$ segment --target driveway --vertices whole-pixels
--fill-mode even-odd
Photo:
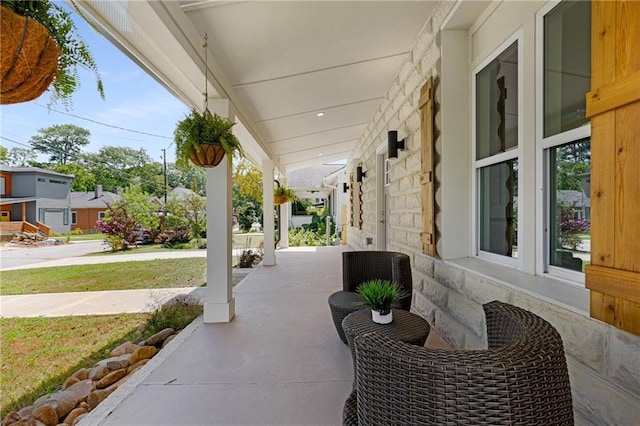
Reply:
[[[0,270],[3,270],[46,262],[73,257],[80,257],[92,253],[102,252],[108,249],[102,241],[87,241],[85,242],[74,242],[66,244],[55,245],[36,247],[12,247],[2,246],[0,249]]]

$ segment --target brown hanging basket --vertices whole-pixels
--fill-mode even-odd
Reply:
[[[274,195],[274,204],[279,205],[287,203],[288,200],[287,197],[282,196]]]
[[[57,72],[58,65],[59,47],[46,28],[32,19],[21,16],[2,6],[0,15],[1,23],[0,51],[2,52],[0,59],[0,104],[10,104],[29,101],[37,98],[47,89],[52,82]]]
[[[221,144],[201,144],[198,149],[191,152],[189,156],[190,160],[196,165],[202,167],[209,168],[217,166],[221,162],[225,155],[225,151]]]

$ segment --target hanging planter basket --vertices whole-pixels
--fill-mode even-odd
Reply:
[[[201,167],[208,168],[215,167],[221,162],[225,155],[225,151],[221,144],[201,144],[198,148],[191,151],[189,155],[190,160],[196,165]]]
[[[33,20],[17,14],[8,9],[1,7],[1,27],[0,88],[0,104],[10,104],[29,101],[37,98],[49,87],[57,73],[58,66],[59,46],[50,36],[48,30],[41,24]]]
[[[279,205],[281,205],[287,203],[288,201],[287,197],[274,195],[274,204]]]

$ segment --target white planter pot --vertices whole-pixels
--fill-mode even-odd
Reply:
[[[372,310],[372,321],[379,324],[388,324],[392,322],[392,311],[389,311],[389,313],[384,315],[381,314],[380,311]]]

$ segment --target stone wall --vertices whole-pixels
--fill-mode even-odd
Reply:
[[[537,295],[519,289],[510,283],[486,276],[456,263],[431,258],[422,254],[420,236],[421,215],[420,170],[420,119],[417,105],[421,86],[432,76],[436,82],[436,105],[443,102],[437,84],[440,66],[440,39],[438,30],[455,2],[441,2],[427,23],[357,145],[347,166],[353,171],[360,162],[367,173],[362,185],[363,225],[361,230],[354,227],[348,228],[348,245],[354,249],[371,249],[364,242],[365,237],[375,237],[377,233],[376,168],[376,148],[385,143],[387,130],[398,130],[400,137],[405,136],[406,150],[391,164],[390,211],[386,219],[390,221],[389,250],[407,253],[412,258],[414,289],[413,309],[427,320],[447,342],[455,348],[476,349],[486,347],[486,333],[482,304],[492,300],[499,300],[525,308],[544,318],[557,328],[563,339],[568,360],[576,424],[593,425],[636,425],[640,414],[640,338],[590,318],[583,312],[579,312]],[[436,223],[441,223],[443,212],[436,206]],[[435,127],[441,129],[442,119],[436,112]],[[442,167],[440,163],[436,167],[436,180],[442,176]],[[442,142],[438,137],[435,150],[440,154]]]

